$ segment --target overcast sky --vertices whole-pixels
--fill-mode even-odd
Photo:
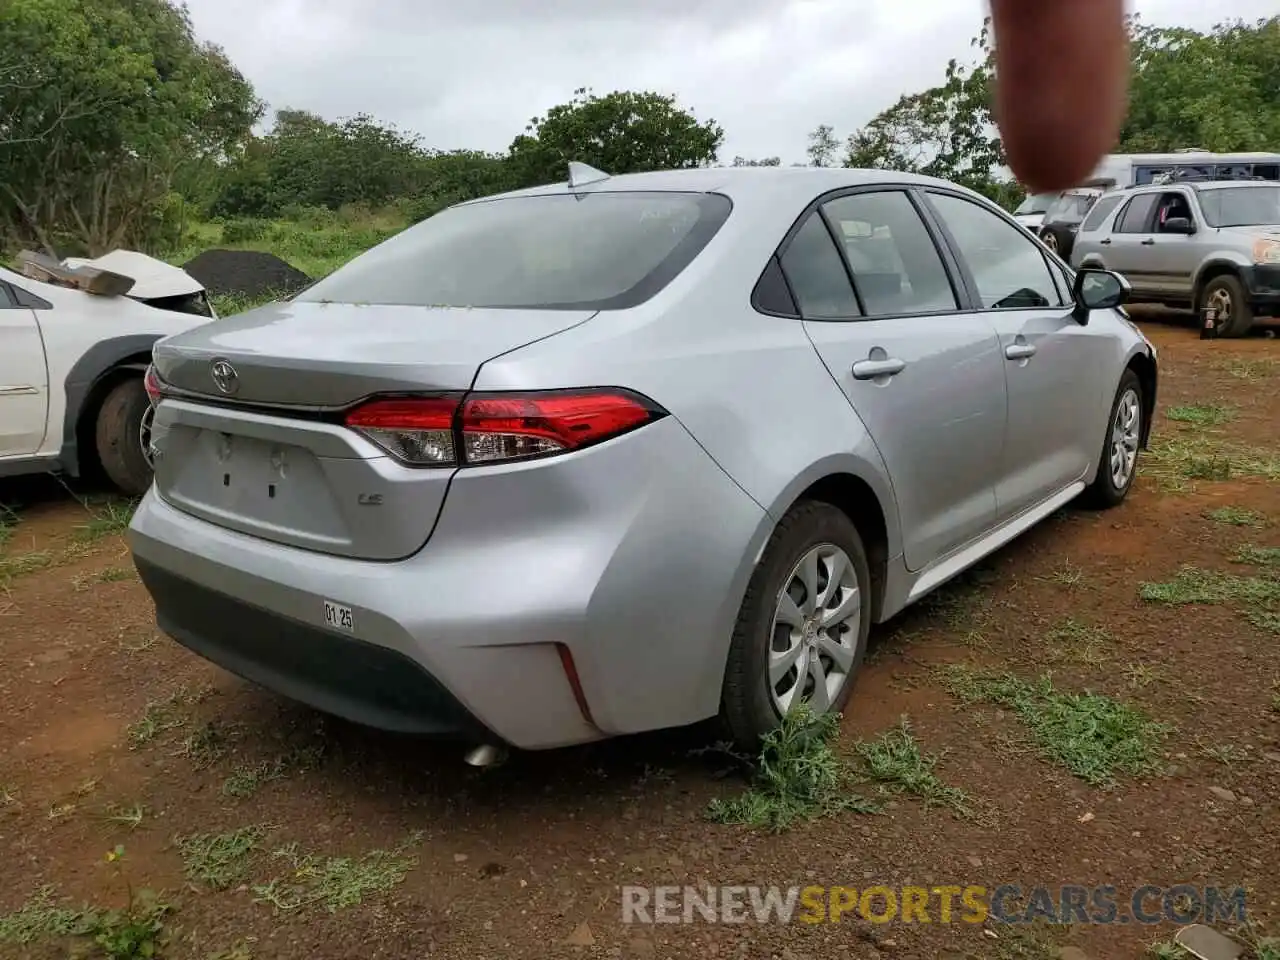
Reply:
[[[199,37],[221,44],[271,107],[305,108],[331,120],[363,111],[420,134],[433,147],[504,150],[534,115],[571,98],[574,88],[652,90],[674,94],[701,119],[715,118],[727,132],[720,158],[781,156],[784,162],[803,160],[807,132],[826,121],[844,136],[904,94],[939,82],[949,57],[969,58],[968,40],[978,32],[987,7],[977,0],[452,0],[187,0]],[[1250,20],[1275,13],[1275,0],[1138,0],[1136,8],[1148,23],[1206,28],[1228,16]]]

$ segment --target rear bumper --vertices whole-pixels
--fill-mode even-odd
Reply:
[[[404,733],[467,737],[481,740],[493,737],[434,677],[402,653],[292,620],[165,571],[154,563],[134,557],[141,580],[156,601],[158,627],[192,651],[242,677],[324,711],[373,727]]]
[[[756,555],[773,526],[764,512],[723,473],[672,416],[611,442],[554,460],[459,471],[428,545],[406,561],[356,561],[265,541],[194,518],[148,492],[134,515],[129,537],[136,565],[155,602],[159,626],[182,644],[236,674],[327,712],[382,729],[463,737],[486,736],[526,749],[558,747],[614,735],[688,724],[716,714],[731,631]],[[324,625],[324,600],[350,607],[355,625],[349,634]],[[561,660],[561,645],[571,653],[592,720],[584,719]]]

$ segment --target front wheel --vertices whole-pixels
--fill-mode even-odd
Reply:
[[[733,634],[722,695],[722,718],[738,748],[755,756],[765,736],[778,727],[783,715],[803,701],[813,714],[840,713],[852,692],[855,677],[865,652],[870,626],[870,573],[865,551],[857,529],[847,515],[829,504],[808,501],[797,505],[779,522],[750,581]]]
[[[124,494],[131,497],[139,497],[146,493],[152,481],[152,471],[145,445],[149,431],[151,406],[141,377],[131,377],[112,388],[99,408],[95,428],[96,452],[107,478]]]
[[[1242,283],[1235,275],[1227,274],[1213,278],[1205,287],[1202,297],[1202,306],[1216,309],[1217,315],[1218,336],[1226,338],[1237,338],[1246,336],[1252,328],[1254,316]]]
[[[1091,506],[1106,509],[1118,506],[1127,496],[1136,476],[1138,455],[1143,431],[1144,406],[1141,383],[1132,369],[1126,369],[1112,404],[1097,474],[1092,484],[1085,490],[1084,499]]]

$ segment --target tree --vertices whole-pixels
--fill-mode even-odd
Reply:
[[[522,187],[565,180],[568,162],[577,160],[611,174],[698,167],[715,163],[725,131],[712,119],[700,124],[691,112],[679,107],[675,97],[652,92],[615,91],[601,98],[581,87],[569,102],[550,108],[544,117],[535,117],[510,146],[508,158],[514,183]]]
[[[944,178],[990,194],[995,187],[994,173],[1005,164],[1004,150],[992,117],[994,69],[994,52],[990,44],[990,19],[970,45],[981,51],[981,60],[967,68],[954,59],[948,62],[943,83],[919,93],[905,95],[848,138],[844,166],[902,170]]]
[[[1280,15],[1248,25],[1238,21],[1221,23],[1206,35],[1190,29],[1148,26],[1135,16],[1129,20],[1133,66],[1129,111],[1121,132],[1119,149],[1125,152],[1163,152],[1196,146],[1216,152],[1280,149]]]
[[[826,124],[822,124],[809,134],[809,144],[806,151],[812,166],[819,167],[834,166],[840,145],[834,134],[834,128]]]
[[[251,88],[218,47],[196,42],[186,11],[161,0],[8,0],[0,6],[0,33],[5,39],[0,75],[0,231],[17,240],[36,240],[51,250],[60,246],[95,255],[123,244],[144,246],[173,227],[180,200],[172,194],[175,180],[187,164],[233,153],[247,138],[262,109]]]

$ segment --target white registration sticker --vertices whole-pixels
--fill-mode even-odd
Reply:
[[[347,632],[354,632],[354,623],[352,611],[349,607],[324,599],[324,616],[326,625]]]

